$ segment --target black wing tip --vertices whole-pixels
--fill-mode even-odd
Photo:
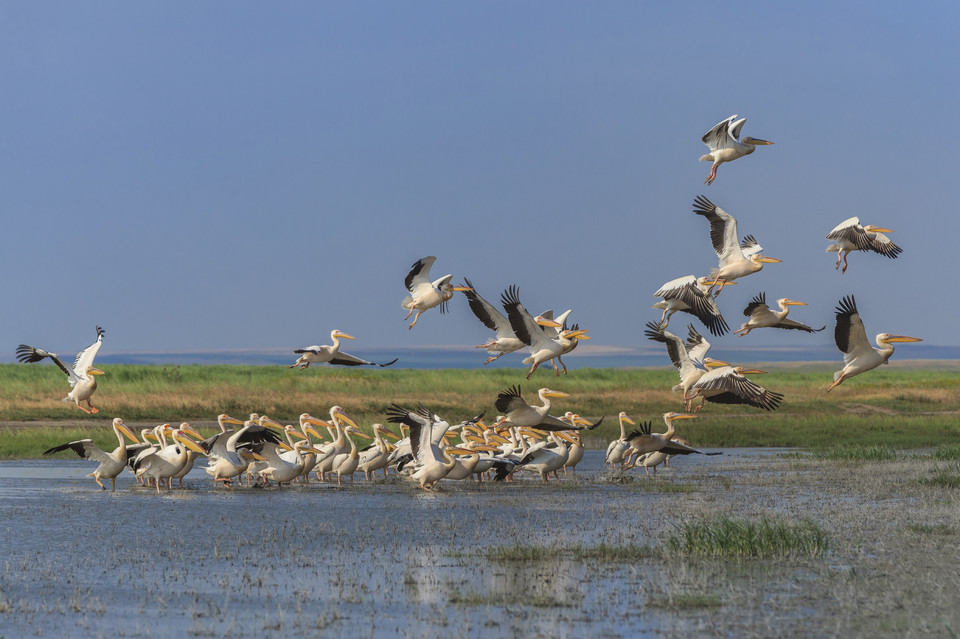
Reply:
[[[397,362],[399,358],[395,358],[395,359],[387,363],[377,364],[378,366],[383,367],[387,367],[392,365]]]
[[[694,207],[693,212],[703,215],[709,214],[716,209],[716,205],[711,202],[705,195],[697,195],[694,200]]]
[[[103,337],[105,334],[105,329],[98,325],[96,326],[96,330],[98,337],[98,339]]]
[[[836,309],[836,314],[838,318],[845,316],[848,317],[859,312],[856,305],[855,297],[853,294],[842,297]]]

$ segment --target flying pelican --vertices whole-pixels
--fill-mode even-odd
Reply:
[[[709,147],[710,153],[701,156],[699,161],[713,161],[711,170],[705,181],[706,184],[712,184],[716,177],[716,173],[719,165],[725,162],[729,162],[752,153],[757,145],[772,145],[772,142],[747,136],[740,140],[740,131],[747,118],[735,119],[739,116],[735,114],[716,125],[702,137],[702,141]]]
[[[698,318],[712,334],[719,337],[730,331],[713,297],[709,292],[710,286],[716,284],[715,280],[688,275],[665,283],[653,295],[663,299],[652,307],[663,310],[660,322],[663,328],[667,328],[671,316],[678,311],[683,311],[691,314]]]
[[[626,429],[625,424],[635,425],[635,422],[628,416],[626,412],[622,411],[618,414],[620,430],[620,438],[612,441],[608,446],[605,458],[605,464],[611,465],[611,469],[615,469],[616,464],[623,464],[623,456],[628,447]]]
[[[836,242],[827,247],[826,252],[838,252],[836,269],[840,269],[842,260],[842,274],[847,270],[847,256],[853,250],[872,251],[892,259],[896,259],[903,250],[883,234],[894,232],[890,229],[871,225],[861,226],[858,217],[852,217],[838,224],[825,238]]]
[[[691,410],[694,395],[691,390],[694,386],[708,371],[705,361],[705,355],[711,345],[690,324],[689,328],[690,336],[686,344],[677,336],[665,330],[658,325],[651,322],[646,325],[645,335],[652,340],[666,344],[668,356],[680,375],[680,383],[672,388],[674,392],[681,390],[682,394],[683,410]]]
[[[74,364],[73,369],[67,367],[57,354],[22,344],[16,350],[18,361],[24,363],[38,362],[48,357],[66,374],[72,389],[62,401],[73,401],[80,409],[89,414],[98,413],[98,409],[91,404],[90,398],[97,388],[96,376],[105,374],[102,370],[95,368],[93,364],[95,358],[102,345],[102,339],[105,332],[101,327],[96,326],[97,338],[95,342],[77,354]],[[81,406],[82,400],[86,402],[89,409]]]
[[[436,256],[428,256],[418,260],[412,266],[404,281],[405,286],[410,293],[402,302],[401,306],[409,311],[404,319],[406,321],[415,310],[416,316],[408,328],[412,329],[424,311],[439,305],[441,313],[445,313],[447,304],[456,291],[467,291],[467,287],[450,285],[453,276],[449,274],[432,282],[429,279],[430,268],[436,260]]]
[[[127,458],[127,451],[123,436],[138,444],[140,443],[135,436],[125,425],[120,417],[112,419],[112,427],[117,437],[118,447],[109,453],[104,452],[90,439],[74,441],[54,447],[44,451],[43,455],[49,455],[69,449],[73,450],[78,456],[84,459],[92,459],[99,462],[98,468],[87,476],[92,477],[101,488],[106,489],[100,479],[105,478],[111,479],[113,492],[115,489],[115,479],[123,470],[126,466]]]
[[[783,395],[766,389],[745,377],[746,374],[762,374],[766,371],[745,368],[741,366],[734,367],[720,361],[705,357],[704,364],[712,369],[703,375],[691,388],[690,400],[701,397],[701,402],[695,410],[699,411],[703,406],[704,400],[716,403],[733,404],[745,404],[771,411],[776,410],[783,399]]]
[[[563,329],[561,324],[553,322],[555,328],[561,328],[558,339],[550,339],[545,333],[541,326],[545,325],[550,326],[549,320],[543,319],[538,323],[523,306],[519,299],[518,288],[512,284],[502,295],[501,300],[515,334],[522,342],[530,347],[531,355],[521,362],[531,367],[527,375],[528,380],[540,364],[558,357],[562,354],[565,347],[564,340],[574,340],[584,335],[588,331]],[[555,366],[555,371],[559,377],[559,369]]]
[[[355,339],[354,337],[335,329],[330,333],[332,345],[315,345],[295,350],[295,354],[300,354],[300,358],[289,368],[299,367],[301,371],[311,364],[327,363],[331,365],[352,366],[367,365],[385,367],[392,365],[397,359],[385,364],[380,364],[364,360],[349,354],[339,351],[340,345],[340,339]]]
[[[469,279],[464,278],[465,283],[470,289],[465,292],[471,310],[484,326],[496,333],[496,337],[476,347],[485,349],[491,356],[483,364],[488,364],[505,354],[517,351],[526,345],[517,337],[508,319],[489,302],[478,294]]]
[[[695,198],[693,212],[706,218],[710,224],[710,236],[713,247],[719,258],[719,267],[711,270],[709,279],[719,283],[720,287],[715,295],[720,293],[725,283],[760,271],[765,263],[778,263],[783,260],[764,256],[758,253],[747,250],[751,254],[747,256],[738,241],[737,222],[735,218],[705,197],[701,195]]]
[[[767,327],[798,330],[811,333],[823,331],[825,326],[818,329],[814,329],[806,325],[787,318],[788,306],[806,306],[806,303],[786,298],[781,298],[776,301],[781,311],[777,312],[771,311],[766,302],[765,292],[761,292],[744,308],[743,315],[749,318],[735,333],[743,337],[753,329]]]
[[[664,433],[651,433],[651,422],[646,422],[641,428],[630,433],[627,437],[630,451],[624,469],[632,468],[638,456],[643,454],[662,450],[670,445],[675,432],[674,420],[693,419],[698,416],[688,413],[669,412],[662,415],[668,430]]]
[[[662,441],[666,444],[658,449],[645,452],[634,455],[632,463],[624,468],[631,468],[642,464],[645,468],[645,473],[649,476],[649,469],[653,467],[656,476],[656,466],[666,462],[669,466],[669,457],[676,454],[701,454],[709,456],[723,454],[719,452],[705,452],[692,448],[689,444],[677,437],[671,437],[667,439],[666,434],[651,434],[652,423],[648,420],[637,430],[630,434],[631,451],[634,451],[633,445],[642,450],[654,448]],[[676,413],[674,419],[680,418]]]
[[[879,348],[872,348],[867,339],[864,326],[859,315],[854,296],[850,295],[841,299],[836,311],[835,343],[844,356],[844,368],[834,373],[834,382],[828,386],[827,391],[831,390],[847,379],[887,363],[894,351],[893,342],[919,342],[923,339],[908,336],[885,333],[878,334],[875,339]]]

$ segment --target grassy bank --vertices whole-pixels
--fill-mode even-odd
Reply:
[[[55,366],[0,365],[0,423],[25,422],[30,428],[3,427],[0,456],[34,456],[47,447],[68,438],[105,429],[109,418],[119,416],[129,423],[188,422],[206,424],[222,411],[240,417],[255,411],[288,424],[304,411],[324,417],[332,405],[341,405],[361,426],[384,420],[384,411],[393,402],[408,406],[421,402],[453,423],[484,411],[490,420],[495,416],[496,393],[519,382],[528,401],[536,402],[536,390],[544,385],[570,393],[571,398],[554,401],[554,414],[571,410],[593,419],[605,416],[605,423],[591,434],[596,447],[619,435],[616,416],[622,409],[636,420],[654,420],[658,430],[662,413],[680,408],[680,395],[669,390],[678,379],[674,369],[580,369],[560,378],[541,373],[526,382],[519,370],[361,370],[320,368],[297,371],[283,367],[110,365],[93,400],[102,413],[87,417],[71,403],[59,402],[68,389],[64,376]],[[959,439],[960,428],[960,371],[886,367],[849,381],[829,394],[824,390],[831,378],[832,367],[768,366],[769,374],[756,377],[758,382],[786,396],[780,410],[771,413],[747,407],[707,404],[697,420],[685,421],[681,434],[699,446],[798,446],[826,448],[856,444],[901,448],[932,447]]]

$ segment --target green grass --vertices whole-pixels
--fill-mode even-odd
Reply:
[[[499,391],[519,383],[527,400],[535,402],[537,388],[548,385],[572,396],[554,401],[553,414],[571,410],[594,420],[605,415],[604,425],[586,435],[588,446],[601,447],[620,434],[615,415],[624,410],[635,420],[653,420],[658,431],[663,413],[680,409],[679,395],[670,391],[678,377],[672,368],[640,369],[579,369],[559,378],[544,373],[527,382],[515,369],[431,370],[315,368],[299,371],[280,366],[195,365],[183,366],[107,365],[93,402],[102,412],[90,417],[62,400],[68,389],[63,374],[52,365],[1,364],[0,369],[0,422],[67,422],[80,428],[76,435],[51,437],[3,431],[8,443],[0,456],[37,456],[44,448],[84,434],[113,448],[111,431],[102,429],[114,415],[130,422],[164,423],[211,421],[222,411],[241,418],[252,412],[264,413],[284,423],[293,423],[302,411],[324,417],[332,405],[340,405],[363,427],[385,419],[384,411],[393,402],[413,407],[420,401],[453,423],[485,411],[489,421],[496,415],[495,400]],[[699,447],[778,446],[843,450],[854,446],[896,449],[932,447],[960,439],[960,426],[954,412],[960,410],[960,373],[955,369],[933,370],[890,367],[858,377],[826,394],[831,369],[829,365],[772,366],[756,380],[787,397],[778,411],[768,412],[748,407],[707,404],[695,420],[684,420],[678,433]]]
[[[938,469],[932,472],[930,477],[919,480],[922,485],[950,488],[960,488],[960,464],[955,464],[948,470]]]
[[[669,536],[665,545],[670,552],[686,556],[724,558],[822,557],[829,545],[825,531],[813,522],[809,521],[793,524],[764,517],[757,521],[724,517],[692,523],[682,523],[677,526],[677,532]]]
[[[834,447],[827,450],[815,451],[814,455],[817,459],[830,460],[862,462],[867,461],[895,461],[897,457],[895,452],[891,447],[880,445],[865,446]]]
[[[954,526],[943,524],[919,524],[915,523],[908,526],[909,531],[922,535],[941,536],[952,536],[960,534],[960,529]]]

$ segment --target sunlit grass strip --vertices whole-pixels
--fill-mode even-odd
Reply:
[[[956,460],[960,459],[960,446],[953,445],[951,446],[939,446],[931,453],[931,457],[935,459],[946,460]]]
[[[619,546],[603,544],[595,546],[553,546],[519,545],[492,548],[483,553],[489,560],[496,561],[529,562],[542,561],[559,558],[583,560],[591,560],[617,562],[634,561],[651,558],[655,555],[654,549],[648,546],[629,545]]]
[[[721,517],[713,520],[678,525],[676,534],[671,534],[665,545],[670,552],[688,556],[724,558],[751,557],[755,558],[792,557],[820,558],[828,548],[827,535],[823,529],[812,521],[806,520],[798,524],[791,524],[781,521],[775,521],[764,517],[757,521]]]
[[[897,457],[895,450],[887,446],[879,445],[869,445],[867,446],[840,446],[824,450],[815,451],[814,455],[817,459],[843,461],[855,461],[859,462],[872,461],[895,461]]]

